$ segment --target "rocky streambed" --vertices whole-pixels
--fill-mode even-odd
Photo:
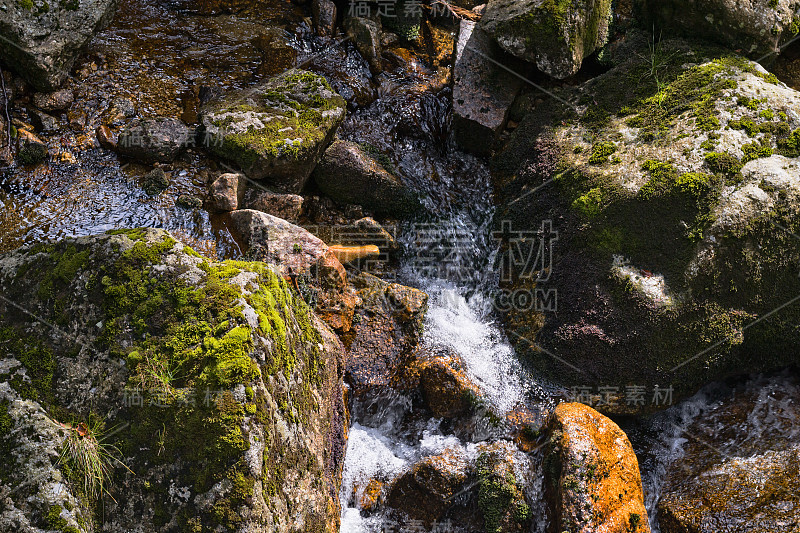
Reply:
[[[366,2],[260,0],[0,2],[0,531],[25,532],[164,531],[407,532],[641,532],[796,531],[798,523],[797,414],[798,196],[800,189],[800,98],[797,67],[798,6],[787,0],[686,2],[612,1]]]

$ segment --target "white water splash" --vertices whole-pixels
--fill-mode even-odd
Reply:
[[[460,355],[467,368],[467,373],[493,407],[501,413],[505,413],[524,401],[524,388],[521,382],[519,365],[514,356],[513,350],[496,324],[487,318],[491,310],[491,302],[483,294],[476,294],[468,300],[454,287],[440,281],[425,288],[431,297],[425,324],[425,341],[433,345],[448,347]]]

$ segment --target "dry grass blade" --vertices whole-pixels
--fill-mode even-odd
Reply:
[[[59,464],[69,469],[71,481],[78,483],[86,496],[93,500],[99,499],[104,493],[114,499],[108,490],[115,466],[121,466],[132,472],[119,458],[121,453],[115,446],[103,442],[100,423],[96,423],[91,428],[82,422],[75,427],[67,426],[68,434],[61,448]]]

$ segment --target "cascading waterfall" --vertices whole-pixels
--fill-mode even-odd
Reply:
[[[474,206],[469,213],[458,213],[437,224],[438,239],[423,244],[413,226],[401,237],[407,253],[400,270],[401,281],[424,291],[430,295],[423,342],[429,346],[450,348],[462,358],[469,377],[480,390],[482,397],[496,414],[503,415],[515,407],[547,395],[532,377],[526,377],[499,325],[493,312],[491,293],[497,282],[492,266],[495,254],[490,235],[492,211],[488,202],[480,208],[479,222],[475,224],[476,210]],[[409,403],[397,393],[383,398],[379,415],[360,418],[361,409],[355,405],[345,464],[341,500],[343,506],[341,533],[380,532],[383,521],[380,516],[362,517],[352,498],[354,492],[358,495],[368,481],[374,478],[393,479],[421,458],[438,454],[448,447],[457,449],[468,458],[475,458],[476,443],[460,441],[456,436],[443,433],[438,419],[431,419],[415,434],[410,434],[407,428],[401,429],[396,422],[409,407]],[[420,246],[451,247],[447,254],[451,274],[464,270],[465,276],[434,276],[417,259],[421,256],[429,256],[430,249],[418,254]],[[541,476],[520,473],[520,479],[524,479],[530,501],[541,501]],[[542,531],[545,524],[544,509],[542,504],[535,512],[538,517],[534,531]]]

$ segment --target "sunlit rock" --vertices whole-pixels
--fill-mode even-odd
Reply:
[[[304,71],[288,71],[262,86],[226,95],[221,100],[206,104],[200,115],[204,130],[201,143],[213,153],[237,165],[250,179],[263,180],[284,192],[297,193],[302,190],[323,152],[333,139],[336,130],[345,118],[345,101],[334,91],[323,77]]]
[[[587,406],[575,403],[562,403],[555,410],[544,466],[555,531],[573,531],[579,533],[593,533],[599,531],[650,533],[647,511],[644,506],[642,487],[637,458],[626,435],[614,422]]]
[[[237,210],[246,190],[246,184],[244,176],[234,173],[225,173],[218,177],[211,185],[207,202],[210,208],[215,211],[226,212]]]

